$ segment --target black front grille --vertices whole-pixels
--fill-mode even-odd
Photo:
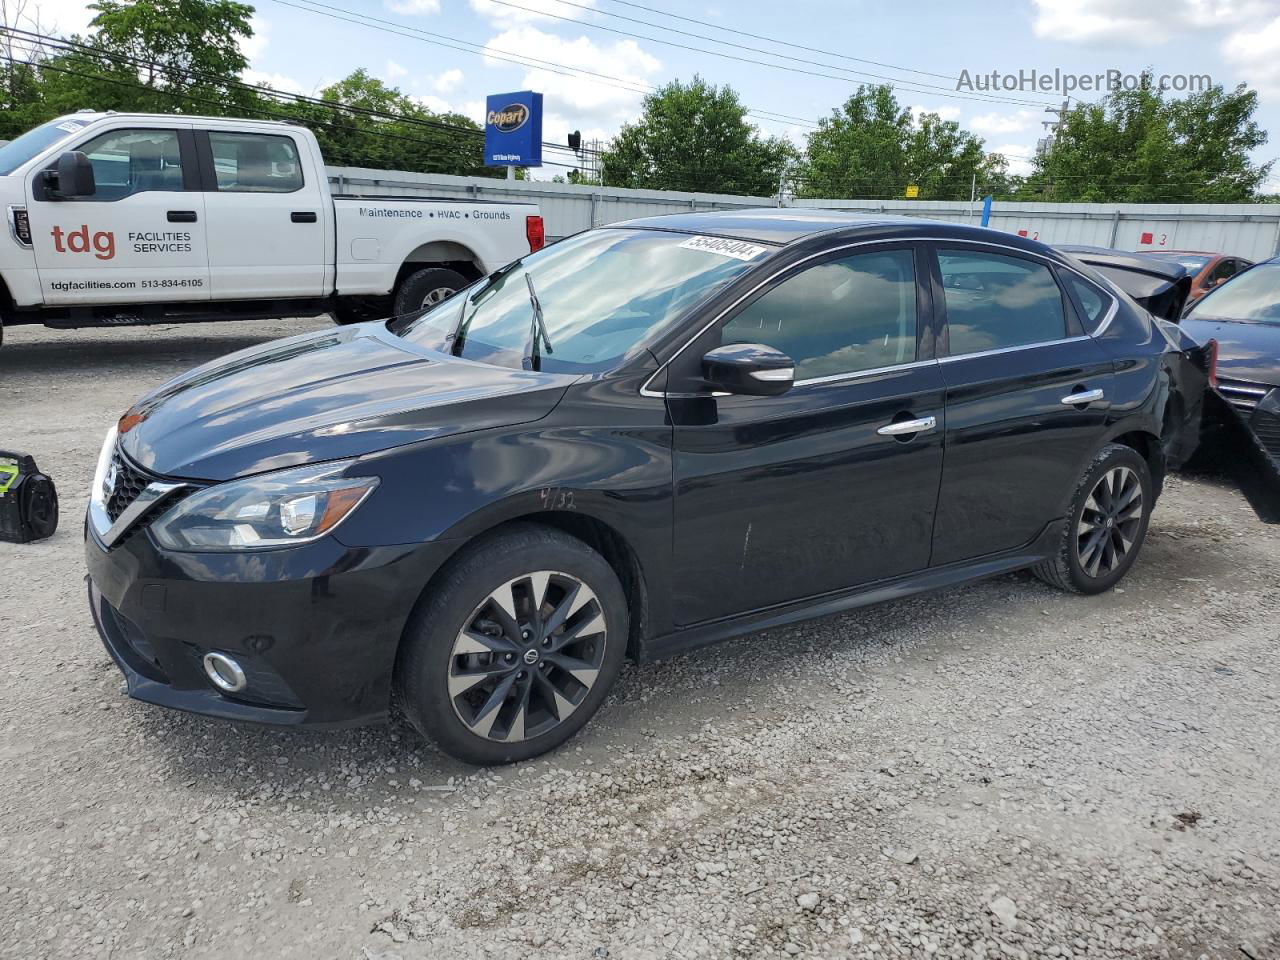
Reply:
[[[1263,446],[1273,458],[1280,460],[1280,416],[1263,410],[1258,410],[1252,418],[1250,424]]]
[[[149,477],[130,464],[117,449],[112,456],[111,468],[115,474],[115,482],[111,494],[106,503],[106,509],[113,524],[125,510],[131,505],[151,482]]]

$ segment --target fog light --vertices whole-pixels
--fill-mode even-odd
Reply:
[[[247,684],[245,673],[238,663],[230,657],[224,654],[216,652],[209,652],[203,658],[203,665],[206,673],[212,683],[221,690],[228,693],[237,693],[243,690]]]

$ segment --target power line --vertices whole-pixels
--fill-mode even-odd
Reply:
[[[363,13],[359,13],[315,0],[301,0],[306,6],[289,0],[274,0],[274,2],[302,11],[434,45],[505,62],[531,69],[539,69],[574,79],[587,76],[603,81],[605,85],[635,93],[649,93],[659,88],[642,81],[633,81],[581,68],[539,59],[525,54],[498,49]],[[749,115],[776,122],[785,121],[816,128],[818,124],[808,119],[748,107]]]
[[[820,66],[838,70],[858,76],[887,81],[894,83],[905,82],[912,83],[935,90],[953,92],[955,87],[943,87],[923,81],[909,80],[856,70],[851,70],[837,65],[814,63],[809,60],[757,47],[720,39],[716,37],[684,30],[673,27],[612,12],[569,0],[555,0],[560,4],[578,9],[669,32],[751,52],[813,66]],[[719,28],[713,24],[687,17],[665,14],[683,21],[697,23],[719,29],[725,29],[732,33],[745,35],[772,42],[781,43],[781,41],[773,41],[769,38],[726,28]],[[926,71],[918,71],[887,64],[879,64],[874,61],[864,61],[859,58],[848,57],[853,61],[871,63],[891,69],[920,73],[945,79],[958,79],[946,75],[930,73]],[[524,10],[532,10],[515,3],[510,3],[505,0],[493,0],[502,5]],[[563,17],[571,22],[603,29],[592,23],[574,18]],[[667,42],[654,38],[640,38],[662,43]],[[837,57],[843,55],[819,51],[814,51]],[[546,16],[556,17],[558,15],[544,12]],[[812,51],[814,48],[800,48]],[[653,12],[663,14],[662,10]],[[797,46],[792,44],[784,44],[788,46]],[[636,36],[632,34],[625,34],[629,36]]]
[[[810,52],[894,70],[949,80],[959,79],[954,76],[857,57],[795,43],[689,17],[626,0],[609,0],[612,2],[674,19],[697,24],[730,33]],[[602,10],[595,11],[614,16]]]
[[[641,35],[620,29],[547,12],[505,0],[491,0],[493,3],[610,33],[739,62],[848,83],[850,78],[822,72],[756,60],[718,51],[692,46],[654,37]],[[898,89],[908,92],[965,100],[1033,106],[1044,106],[1046,102],[1012,98],[993,97],[977,94],[968,95],[938,87],[934,90],[902,86]],[[892,81],[896,86],[899,82],[895,79],[864,73],[860,75]],[[558,0],[567,4],[570,0]],[[767,54],[773,56],[784,56],[779,54]],[[859,71],[845,71],[855,73]]]

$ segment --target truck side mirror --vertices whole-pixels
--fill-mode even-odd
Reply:
[[[51,199],[67,200],[93,196],[96,192],[96,183],[93,167],[85,153],[77,151],[67,151],[58,158],[55,169],[45,172],[45,180]]]

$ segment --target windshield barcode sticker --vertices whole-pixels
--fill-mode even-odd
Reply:
[[[678,245],[682,248],[701,250],[744,261],[750,260],[768,252],[769,248],[743,241],[707,236],[694,236]]]

